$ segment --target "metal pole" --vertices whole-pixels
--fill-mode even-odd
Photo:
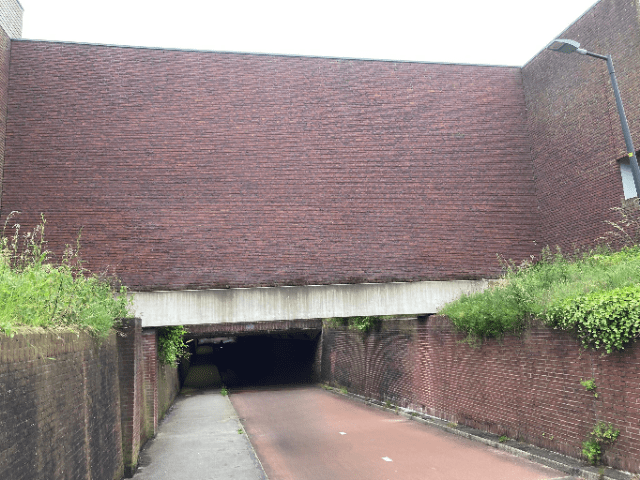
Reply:
[[[619,91],[616,77],[611,55],[607,55],[606,58],[608,68],[615,97],[617,107],[625,140],[627,150],[627,154],[629,158],[636,191],[636,195],[640,200],[640,169],[638,163],[627,120]]]
[[[640,198],[640,170],[637,159],[628,124],[619,90],[611,55],[602,55],[587,51],[579,48],[577,52],[600,59],[606,60],[610,76],[616,102],[618,112],[623,132],[628,156],[630,160],[630,164],[636,192],[636,197]]]

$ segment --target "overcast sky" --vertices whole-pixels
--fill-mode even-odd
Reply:
[[[194,0],[190,1],[142,0],[20,0],[24,10],[23,38],[122,45],[204,50],[381,59],[522,66],[554,38],[594,4],[596,0],[366,0],[325,0],[318,2],[299,0]]]

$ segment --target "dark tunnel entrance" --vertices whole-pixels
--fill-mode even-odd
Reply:
[[[230,388],[262,386],[308,384],[317,381],[315,367],[321,334],[320,330],[307,330],[303,332],[284,332],[255,334],[221,335],[212,335],[192,337],[189,342],[191,357],[181,364],[181,382],[185,388],[212,388],[225,387]]]

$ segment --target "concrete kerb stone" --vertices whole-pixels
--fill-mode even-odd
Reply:
[[[342,391],[324,384],[319,384],[320,387],[351,400],[359,402],[378,409],[388,411],[416,422],[435,427],[439,429],[492,447],[563,472],[571,476],[553,480],[562,480],[580,477],[586,480],[640,480],[640,476],[607,467],[595,467],[586,465],[579,460],[535,446],[509,439],[505,442],[498,441],[500,436],[464,426],[451,426],[450,422],[418,412],[391,404],[387,404],[352,393]]]

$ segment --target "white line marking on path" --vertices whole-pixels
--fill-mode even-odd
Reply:
[[[383,460],[388,462],[392,462],[392,459],[388,457],[382,457]]]
[[[346,432],[338,432],[342,435],[346,435]]]

